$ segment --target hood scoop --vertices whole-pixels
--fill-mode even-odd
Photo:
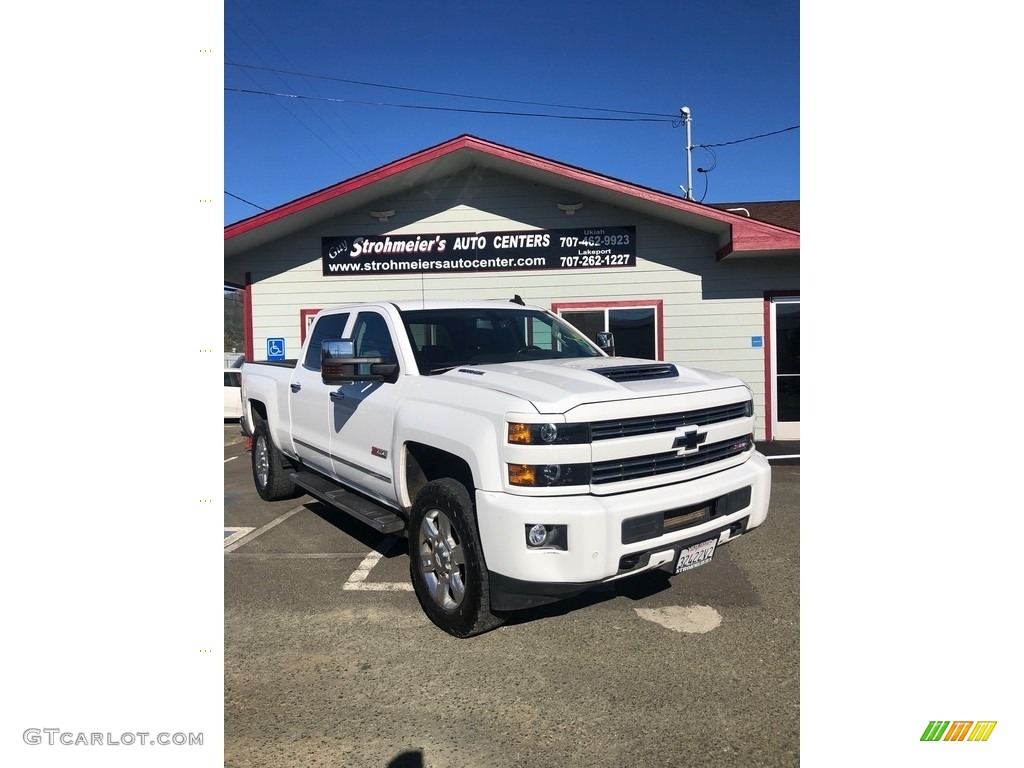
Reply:
[[[594,373],[598,373],[615,382],[632,382],[677,377],[679,373],[675,365],[666,363],[645,364],[609,367],[592,369]]]

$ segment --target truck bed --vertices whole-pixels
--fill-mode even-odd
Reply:
[[[279,367],[294,369],[298,363],[298,359],[286,359],[288,360],[272,361],[265,361],[245,360],[243,364],[246,365],[255,365]]]

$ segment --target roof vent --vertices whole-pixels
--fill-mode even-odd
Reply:
[[[593,371],[617,382],[628,382],[677,377],[678,371],[675,365],[664,363],[619,366],[596,369]]]

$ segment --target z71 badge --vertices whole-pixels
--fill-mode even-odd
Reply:
[[[384,459],[388,458],[388,450],[380,448],[371,446],[371,455]]]

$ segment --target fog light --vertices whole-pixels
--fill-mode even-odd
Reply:
[[[536,524],[529,529],[528,536],[528,542],[530,546],[539,547],[546,543],[548,536],[547,528],[541,524]]]
[[[532,550],[559,551],[568,551],[568,531],[566,525],[550,523],[544,524],[536,524],[526,523],[524,528],[525,538],[528,549]]]

